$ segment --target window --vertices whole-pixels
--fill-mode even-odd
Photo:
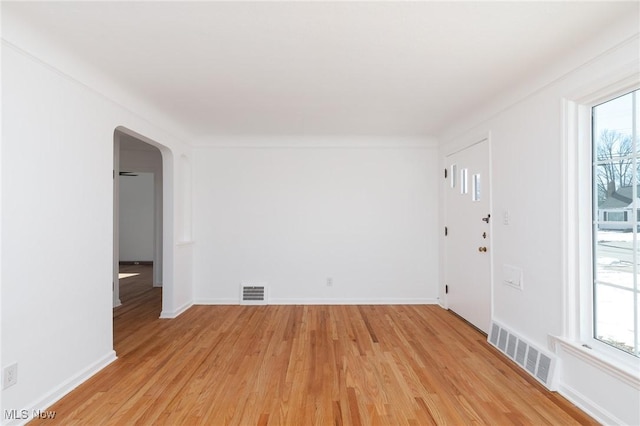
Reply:
[[[460,193],[464,195],[468,193],[468,170],[467,168],[463,168],[460,172]]]
[[[452,164],[450,168],[451,172],[451,178],[450,182],[451,188],[455,188],[456,186],[457,170],[457,166],[456,164]]]
[[[627,212],[616,212],[618,211],[610,212],[606,211],[602,212],[603,218],[603,221],[619,222],[627,221]]]
[[[640,89],[598,104],[591,108],[592,174],[592,219],[592,272],[593,276],[592,301],[593,305],[591,319],[594,339],[638,357],[640,353],[640,242],[638,215],[631,214],[640,208],[640,175],[640,141],[638,136],[640,121]]]
[[[473,174],[472,185],[473,183],[472,200],[475,201],[480,201],[481,190],[480,183],[480,174]]]

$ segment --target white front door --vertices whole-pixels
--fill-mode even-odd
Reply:
[[[446,157],[447,165],[445,183],[445,282],[447,290],[446,298],[448,308],[456,313],[487,334],[491,319],[491,234],[490,199],[489,143],[486,139]]]

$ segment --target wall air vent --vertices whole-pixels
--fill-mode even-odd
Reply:
[[[267,288],[266,284],[258,283],[242,283],[240,287],[241,291],[240,298],[240,305],[267,305]]]
[[[488,337],[488,342],[526,371],[550,390],[555,390],[554,373],[556,361],[555,356],[540,349],[495,321],[493,321],[491,327],[491,331]]]

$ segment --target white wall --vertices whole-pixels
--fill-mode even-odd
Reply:
[[[153,261],[154,257],[154,173],[137,172],[137,176],[120,176],[119,231],[119,246],[120,261]]]
[[[259,148],[199,148],[194,155],[194,233],[197,237],[194,249],[194,292],[197,303],[238,303],[240,282],[268,282],[271,303],[435,303],[437,296],[437,181],[437,148],[315,147],[302,148],[281,147]],[[326,279],[333,278],[333,286],[327,287]]]
[[[3,366],[18,362],[18,384],[2,391],[2,410],[44,408],[96,371],[114,359],[112,339],[113,157],[114,129],[124,126],[163,144],[168,161],[165,176],[168,181],[166,207],[170,207],[165,218],[166,258],[169,264],[170,281],[175,280],[173,258],[173,176],[172,155],[190,154],[188,148],[170,133],[157,127],[138,114],[146,114],[145,109],[134,113],[84,84],[82,66],[67,68],[63,72],[41,59],[56,49],[38,50],[47,43],[23,26],[12,26],[11,17],[3,13],[2,76],[2,192],[3,196],[2,229],[2,262],[1,355]],[[169,292],[162,308],[170,313],[190,302],[190,282],[181,279]],[[190,259],[181,257],[181,263],[190,264]]]
[[[577,52],[573,69],[556,74],[562,77],[542,87],[524,86],[515,90],[521,94],[532,88],[529,95],[520,97],[518,101],[501,107],[496,103],[471,115],[480,118],[474,124],[467,120],[448,130],[442,154],[474,140],[480,135],[490,134],[492,149],[492,216],[496,218],[493,227],[493,318],[541,347],[553,349],[548,336],[564,336],[567,332],[565,321],[568,309],[564,299],[566,285],[563,261],[563,166],[563,134],[562,99],[577,94],[587,85],[605,84],[611,74],[630,64],[637,69],[640,47],[637,36],[638,22],[621,22],[616,30],[624,37],[601,38]],[[599,376],[592,374],[589,366],[559,350],[561,369],[559,389],[587,411],[604,421],[615,419],[627,424],[640,424],[640,415],[637,404],[619,404],[615,401],[640,401],[640,390],[602,372]],[[520,291],[503,283],[502,269],[505,264],[521,267],[524,272],[524,289]],[[510,223],[506,225],[502,222],[503,212],[509,210]],[[574,395],[581,395],[579,402]],[[635,38],[627,38],[635,32]]]

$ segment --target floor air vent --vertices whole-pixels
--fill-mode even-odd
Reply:
[[[241,284],[241,291],[240,304],[249,305],[263,305],[267,304],[267,286],[264,284],[251,283],[249,284]]]
[[[555,390],[553,377],[555,366],[555,357],[549,353],[545,352],[534,346],[516,334],[497,323],[493,322],[491,327],[491,331],[488,337],[489,343],[497,348],[506,355],[550,390]]]

